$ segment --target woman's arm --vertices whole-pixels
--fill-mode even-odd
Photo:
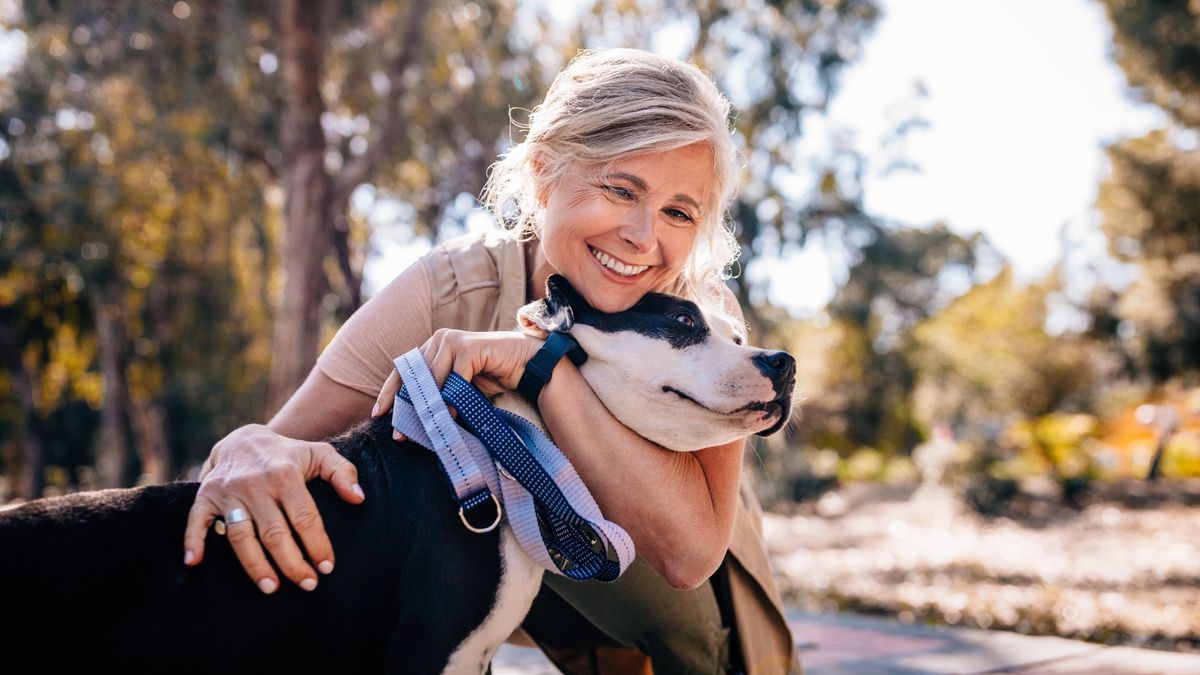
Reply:
[[[332,437],[367,418],[374,402],[374,397],[336,382],[315,366],[303,384],[266,426],[277,434],[297,439],[316,441]]]

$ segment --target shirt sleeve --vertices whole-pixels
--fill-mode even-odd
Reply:
[[[318,358],[316,366],[327,376],[338,383],[373,397],[377,396],[384,382],[393,369],[393,359],[423,344],[433,334],[430,287],[425,266],[417,261],[351,315]]]

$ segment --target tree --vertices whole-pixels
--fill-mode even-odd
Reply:
[[[282,301],[275,325],[267,414],[273,414],[299,386],[312,367],[320,347],[321,303],[329,288],[323,267],[327,254],[326,241],[335,248],[350,297],[351,309],[358,307],[361,282],[350,263],[346,212],[351,193],[358,185],[368,180],[395,146],[409,119],[402,104],[409,88],[406,73],[415,60],[429,0],[412,0],[401,20],[382,21],[387,53],[387,93],[374,120],[375,136],[336,173],[327,172],[325,136],[321,118],[328,112],[322,96],[328,38],[323,30],[333,3],[301,3],[297,0],[280,2],[281,67],[285,104],[280,122],[283,190],[285,196],[284,285]]]
[[[1139,273],[1132,285],[1121,293],[1114,311],[1127,328],[1122,334],[1122,323],[1113,327],[1142,372],[1159,382],[1178,376],[1195,377],[1200,370],[1200,176],[1200,157],[1175,146],[1166,132],[1154,132],[1142,137],[1118,142],[1106,150],[1113,170],[1102,186],[1097,202],[1103,215],[1102,227],[1108,239],[1110,254],[1122,261],[1136,265]]]
[[[1114,30],[1115,59],[1139,94],[1169,112],[1177,128],[1117,142],[1107,149],[1113,172],[1102,185],[1098,200],[1111,255],[1138,268],[1139,277],[1120,297],[1114,313],[1119,322],[1109,324],[1140,370],[1158,382],[1179,376],[1194,379],[1200,370],[1200,236],[1200,161],[1193,145],[1200,126],[1200,6],[1186,0],[1105,0],[1104,5]]]
[[[216,25],[195,29],[162,8],[144,12],[140,3],[72,3],[68,8],[29,2],[22,20],[28,48],[21,66],[7,81],[1,117],[5,148],[3,201],[16,218],[7,222],[17,250],[3,273],[28,279],[27,296],[38,300],[64,282],[75,302],[43,304],[37,313],[18,314],[15,329],[32,365],[44,377],[71,362],[76,380],[42,403],[39,418],[79,398],[102,408],[103,438],[97,458],[101,485],[125,485],[138,465],[153,481],[171,477],[182,458],[170,452],[171,438],[190,425],[168,419],[177,391],[211,377],[189,402],[223,400],[245,382],[243,354],[233,347],[261,328],[255,324],[225,325],[199,313],[216,304],[227,312],[263,296],[253,289],[266,287],[261,263],[248,269],[238,266],[230,235],[245,226],[258,232],[241,243],[267,244],[255,178],[224,151],[230,98],[212,94],[223,90],[225,82],[180,78],[168,65],[189,62],[201,71],[215,71]],[[185,335],[197,346],[220,346],[200,356],[215,359],[194,372],[176,369],[189,364],[168,360]],[[60,351],[61,334],[73,335],[82,345],[91,345],[96,363]],[[76,428],[77,444],[85,445],[90,433]],[[54,326],[55,333],[38,333],[37,325]]]
[[[973,288],[935,316],[930,317],[914,328],[913,364],[916,376],[913,397],[916,414],[926,428],[937,422],[952,424],[971,435],[989,436],[1009,419],[1038,417],[1062,408],[1090,390],[1095,373],[1087,341],[1067,335],[1052,337],[1045,332],[1046,296],[1054,288],[1053,279],[1023,287],[1016,284],[1007,265],[1001,275]]]
[[[1102,0],[1114,33],[1115,59],[1139,94],[1165,110],[1182,126],[1193,129],[1200,128],[1200,13],[1196,3],[1188,0]]]
[[[960,237],[940,224],[927,229],[879,226],[871,240],[859,242],[859,252],[849,271],[848,278],[817,320],[784,323],[774,332],[781,345],[814,364],[799,366],[813,371],[800,379],[805,388],[803,435],[810,444],[848,452],[867,445],[888,454],[907,453],[925,433],[912,408],[911,394],[918,374],[912,356],[917,328],[952,305],[956,297],[981,279],[975,264],[996,255],[982,236]]]

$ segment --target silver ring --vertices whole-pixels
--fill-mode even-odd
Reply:
[[[251,520],[250,516],[246,510],[239,507],[231,510],[225,519],[226,523],[230,525],[245,521]]]

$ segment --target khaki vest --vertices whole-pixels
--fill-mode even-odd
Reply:
[[[526,301],[526,261],[521,243],[505,233],[492,231],[482,235],[467,235],[440,245],[421,259],[428,276],[432,302],[432,327],[477,331],[512,330],[516,327],[516,312]],[[750,675],[800,672],[799,662],[785,617],[784,608],[770,571],[763,543],[761,508],[743,479],[729,550],[733,563],[728,567],[731,592],[743,656]]]

